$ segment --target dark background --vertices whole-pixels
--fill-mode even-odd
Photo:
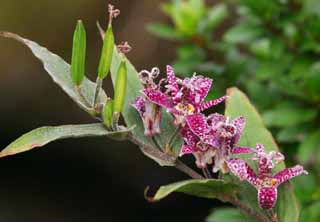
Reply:
[[[151,194],[158,186],[187,178],[182,174],[171,168],[161,168],[155,163],[142,155],[134,145],[124,142],[114,142],[104,138],[90,139],[67,140],[51,143],[43,148],[0,160],[0,221],[6,222],[17,221],[64,221],[176,221],[204,221],[209,211],[217,202],[176,194],[158,203],[148,204],[143,196],[144,187],[151,185]],[[0,39],[0,133],[0,143],[1,149],[24,133],[41,126],[93,122],[90,118],[73,103],[49,77],[38,60],[34,58],[28,50],[19,43],[6,39]],[[103,0],[24,0],[0,0],[0,29],[14,32],[37,42],[63,57],[66,61],[70,62],[73,29],[78,18],[82,18],[86,26],[88,39],[87,73],[94,80],[97,66],[101,44],[95,25],[96,19],[106,24],[106,10],[107,2]],[[175,46],[155,38],[145,31],[145,25],[154,21],[166,20],[159,8],[160,0],[118,0],[113,2],[121,11],[121,17],[116,20],[114,25],[117,41],[127,40],[134,48],[128,56],[138,70],[158,66],[163,70],[164,66],[174,58]]]

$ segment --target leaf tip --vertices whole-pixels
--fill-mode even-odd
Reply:
[[[157,201],[154,197],[152,197],[148,196],[148,192],[150,188],[150,186],[147,186],[144,191],[144,197],[148,202],[153,203]]]

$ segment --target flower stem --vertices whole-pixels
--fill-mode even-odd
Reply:
[[[95,109],[97,102],[100,91],[100,90],[102,86],[103,79],[102,79],[98,77],[97,76],[96,83],[96,87],[95,91],[93,105],[91,106]]]
[[[165,148],[165,152],[170,153],[172,151],[172,147],[174,142],[176,138],[179,134],[181,130],[181,126],[179,125],[175,130],[169,139],[167,143]]]
[[[210,173],[207,167],[203,168],[202,167],[202,171],[206,178],[212,178]]]
[[[151,138],[156,147],[161,151],[163,150],[161,146],[154,136],[151,137]]]

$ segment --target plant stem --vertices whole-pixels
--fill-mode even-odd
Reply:
[[[161,146],[154,136],[151,137],[151,138],[156,147],[161,151],[163,150]]]
[[[191,178],[196,179],[204,179],[204,177],[182,162],[183,161],[178,160],[173,156],[158,150],[153,147],[142,143],[138,140],[135,138],[134,138],[132,134],[129,134],[128,139],[128,140],[137,145],[146,153],[149,155],[162,160],[167,163],[170,164],[179,170],[190,176]]]
[[[86,106],[89,108],[91,107],[91,105],[88,101],[83,94],[81,90],[81,87],[79,86],[75,86],[75,88],[77,92],[84,104]]]
[[[169,139],[167,143],[165,148],[166,152],[170,152],[172,148],[173,142],[174,144],[175,139],[179,134],[181,129],[181,125],[179,125],[175,130]]]
[[[186,174],[190,176],[191,178],[196,179],[205,179],[205,178],[191,168],[189,167],[181,161],[180,160],[176,160],[176,163],[175,167]]]
[[[96,87],[94,97],[94,99],[92,107],[95,109],[96,103],[97,105],[97,101],[100,91],[100,90],[102,86],[103,79],[102,79],[98,77],[97,76],[96,83]]]
[[[225,201],[229,202],[240,209],[244,212],[257,219],[258,221],[263,222],[272,222],[271,220],[264,215],[261,214],[257,212],[253,209],[240,201],[240,200],[235,197],[231,196],[224,196],[221,198],[224,202]]]
[[[206,178],[212,178],[210,173],[207,167],[203,168],[202,167],[202,171]]]

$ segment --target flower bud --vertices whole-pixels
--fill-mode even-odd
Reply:
[[[103,109],[103,120],[105,125],[109,128],[110,128],[112,124],[113,114],[113,100],[108,100],[105,105]]]
[[[74,32],[73,41],[72,57],[71,62],[71,74],[73,83],[77,86],[81,85],[82,82],[85,74],[85,69],[86,49],[86,32],[83,24],[81,20],[78,20],[76,28]]]
[[[99,65],[98,70],[98,77],[101,79],[103,79],[108,75],[112,61],[113,52],[114,46],[114,36],[111,23],[110,23],[106,32],[104,36],[103,45],[101,53]]]
[[[113,112],[116,113],[121,113],[123,108],[124,103],[126,94],[127,78],[127,68],[125,60],[122,60],[119,66],[117,73],[114,92],[114,97]]]

